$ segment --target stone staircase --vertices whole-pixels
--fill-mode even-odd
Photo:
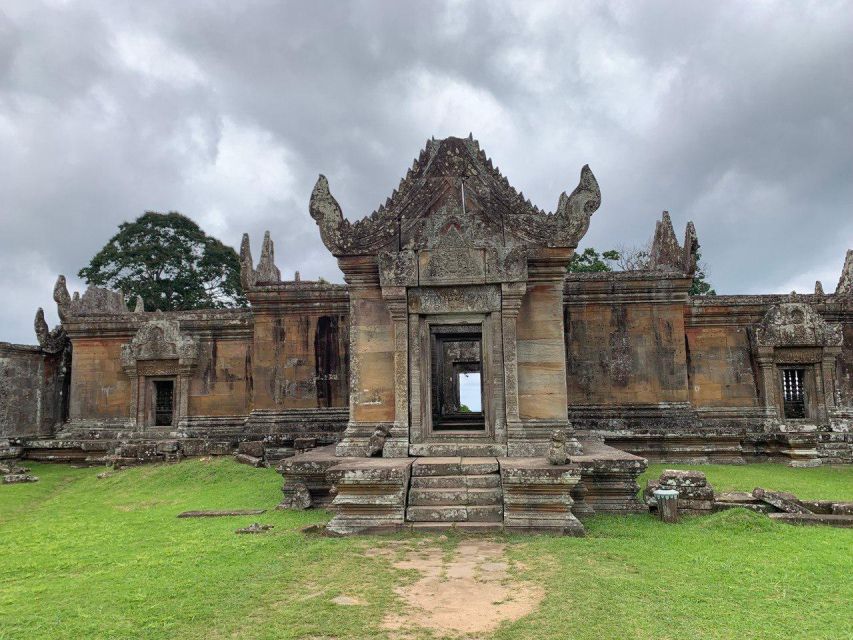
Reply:
[[[406,512],[406,521],[412,523],[414,527],[467,526],[473,528],[493,526],[500,527],[503,522],[503,493],[497,458],[491,457],[423,457],[416,460],[412,465]]]

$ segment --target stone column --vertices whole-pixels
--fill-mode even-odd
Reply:
[[[761,347],[756,357],[756,361],[760,370],[760,375],[759,382],[764,403],[764,407],[767,413],[768,417],[780,418],[777,400],[777,390],[775,364],[773,358],[772,348],[769,349]]]
[[[506,421],[509,434],[515,429],[521,429],[521,423],[519,413],[518,386],[517,320],[519,311],[526,288],[525,282],[502,283],[502,302],[501,311],[504,377],[504,391],[506,407]]]
[[[395,368],[395,332],[387,304],[382,295],[376,258],[372,256],[353,256],[339,258],[339,264],[349,287],[350,325],[350,412],[349,421],[341,441],[336,447],[336,456],[341,457],[362,457],[367,455],[370,437],[378,429],[394,432],[395,420],[394,387],[392,380]]]
[[[383,451],[383,457],[409,457],[409,409],[408,324],[408,308],[406,288],[386,286],[381,290],[390,313],[393,325],[394,347],[394,424],[391,430],[391,436],[386,440]]]
[[[836,406],[835,373],[836,360],[841,350],[840,348],[823,348],[823,356],[819,365],[821,371],[823,384],[822,397],[827,417]]]

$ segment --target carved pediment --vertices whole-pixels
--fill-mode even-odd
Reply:
[[[801,302],[788,302],[775,305],[769,309],[755,330],[756,343],[760,346],[783,347],[841,347],[843,340],[841,325],[827,322],[809,305]]]
[[[441,247],[462,246],[475,249],[513,248],[521,246],[575,247],[588,229],[590,218],[600,205],[601,197],[597,182],[588,166],[583,167],[578,185],[570,195],[563,193],[553,214],[542,211],[514,189],[472,138],[452,138],[430,140],[398,187],[383,205],[369,216],[354,223],[345,219],[340,206],[329,190],[327,179],[321,175],[314,188],[310,203],[310,213],[317,223],[324,243],[335,256],[372,255],[385,252],[432,250]]]
[[[178,320],[164,319],[151,320],[141,325],[131,342],[122,346],[122,362],[125,367],[135,367],[140,361],[175,361],[175,365],[193,366],[197,360],[199,346],[197,338],[181,333]]]

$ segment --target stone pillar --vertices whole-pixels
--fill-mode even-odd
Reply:
[[[408,324],[408,305],[405,287],[383,287],[382,292],[390,313],[393,325],[394,343],[394,422],[390,437],[386,440],[383,451],[383,457],[409,457],[409,409]]]
[[[375,256],[352,256],[338,259],[349,288],[350,320],[350,418],[343,438],[336,448],[336,455],[340,457],[362,457],[367,455],[369,439],[378,428],[390,431],[393,435],[395,423],[394,383],[395,363],[395,328],[380,286],[377,263]]]
[[[765,348],[759,348],[759,352],[756,357],[756,362],[760,370],[760,374],[759,383],[764,406],[768,414],[772,417],[780,418],[778,407],[777,396],[776,371],[771,348],[768,353]]]
[[[502,299],[501,314],[503,347],[504,389],[507,428],[511,438],[514,430],[522,429],[519,413],[518,388],[517,319],[526,287],[524,282],[502,283]]]
[[[832,413],[836,406],[835,371],[837,357],[840,355],[841,348],[824,348],[821,361],[819,365],[821,371],[823,384],[822,397],[827,416]]]

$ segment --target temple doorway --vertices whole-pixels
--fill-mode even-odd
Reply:
[[[478,432],[485,431],[485,418],[483,409],[482,335],[480,326],[433,327],[431,333],[432,430],[444,434]]]

